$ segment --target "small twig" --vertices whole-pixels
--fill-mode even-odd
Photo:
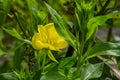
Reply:
[[[114,72],[116,77],[119,79],[120,79],[120,70],[118,68],[117,63],[113,60],[108,61],[108,59],[106,59],[100,56],[98,56],[99,59],[103,61],[104,61],[105,64]],[[107,61],[107,62],[106,63],[106,61]]]
[[[107,0],[105,4],[97,14],[96,13],[97,16],[103,14],[104,11],[109,4],[111,0]]]
[[[114,7],[115,9],[117,6],[117,4],[118,0],[115,0]]]

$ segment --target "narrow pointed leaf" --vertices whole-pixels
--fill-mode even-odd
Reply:
[[[48,52],[48,57],[53,61],[58,63],[58,62],[55,58],[51,51]]]
[[[15,51],[15,53],[13,57],[13,65],[15,69],[20,70],[21,68],[21,64],[23,60],[25,53],[24,45],[25,43],[26,42],[22,43],[18,46],[17,47]]]
[[[3,28],[4,30],[12,36],[20,40],[24,40],[20,35],[14,28],[11,30]]]
[[[88,54],[86,59],[88,59],[96,56],[105,55],[118,56],[120,56],[120,43],[117,43],[108,42],[104,43],[98,43],[91,48],[89,52],[89,54]]]
[[[8,73],[4,73],[0,74],[0,80],[19,80],[19,78],[12,72]]]

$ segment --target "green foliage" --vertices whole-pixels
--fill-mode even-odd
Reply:
[[[89,19],[91,19],[94,16],[94,7],[95,7],[95,4],[94,1],[90,0],[87,2],[87,1],[80,1],[80,0],[75,0],[75,3],[76,3],[76,11],[75,11],[75,14],[76,14],[76,20],[77,20],[77,23],[75,24],[77,29],[80,31],[79,33],[81,32],[82,33],[81,35],[82,35],[82,39],[84,39],[85,40],[86,39],[87,31],[89,30],[87,29],[87,24],[88,24]],[[78,26],[76,24],[78,24]],[[77,27],[78,27],[78,28]]]
[[[11,30],[3,28],[5,31],[14,37],[20,40],[24,40],[23,39],[17,31],[13,28],[13,30]]]
[[[88,31],[86,36],[86,40],[87,40],[91,37],[98,27],[99,26],[103,25],[107,20],[113,18],[118,17],[119,19],[119,14],[117,13],[113,14],[109,14],[102,16],[97,16],[90,19],[89,20],[87,24],[87,27]]]
[[[112,15],[108,15],[110,14],[103,16],[99,16],[91,18],[88,22],[87,24],[88,32],[86,36],[86,40],[87,40],[91,37],[98,27],[99,26],[104,24],[108,19],[112,18]]]
[[[86,60],[93,57],[103,55],[109,55],[116,56],[120,56],[119,51],[120,53],[120,44],[118,43],[98,43],[92,47],[86,54],[86,56],[85,54]]]
[[[120,1],[116,0],[60,0],[24,0],[0,0],[0,45],[0,80],[105,80],[108,76],[112,79],[120,79],[119,72],[120,65],[116,63],[120,63],[119,56],[120,58],[120,42],[115,40],[116,35],[111,34],[116,25],[119,29],[120,14],[120,10],[118,9]],[[32,44],[32,38],[34,34],[38,31],[38,25],[44,25],[49,23],[54,23],[56,30],[60,36],[68,42],[68,47],[60,50],[60,52],[56,51],[52,51],[47,49],[41,49],[37,50],[33,49]],[[98,39],[99,35],[96,35],[100,27],[105,29],[109,33],[103,35],[107,35],[105,42]],[[47,42],[44,43],[47,44]],[[114,64],[114,66],[111,65]],[[65,55],[70,55],[68,56]]]
[[[62,17],[50,6],[46,3],[45,3],[50,13],[53,18],[53,20],[55,23],[55,27],[57,31],[65,40],[69,42],[69,44],[73,46],[74,47],[76,47],[76,43],[77,41],[73,34],[69,31],[64,22],[62,19]]]
[[[81,73],[80,76],[81,80],[87,80],[100,77],[102,73],[103,67],[103,63],[100,63],[96,64],[89,64],[83,65],[81,69]]]
[[[26,0],[28,6],[28,10],[29,9],[32,22],[31,25],[34,26],[38,26],[36,25],[40,24],[41,19],[39,15],[37,14],[39,13],[38,6],[37,2],[34,0],[28,1],[30,0]],[[32,28],[32,27],[31,26],[31,28]]]
[[[19,80],[19,78],[12,72],[10,73],[4,73],[0,74],[0,80]]]
[[[20,70],[22,61],[25,55],[25,50],[23,46],[24,45],[26,44],[24,43],[23,43],[17,47],[15,51],[15,53],[13,59],[13,64],[14,68],[18,69],[19,70]]]
[[[53,61],[58,63],[58,62],[55,58],[51,52],[50,50],[48,53],[48,57]]]
[[[0,21],[0,26],[2,26],[4,22],[5,18],[7,15],[10,9],[10,1],[12,0],[3,1],[1,0],[0,3],[2,3],[0,6],[0,16],[1,14]]]
[[[40,80],[48,80],[46,79],[52,80],[56,79],[57,80],[70,80],[68,79],[64,76],[60,74],[57,70],[58,69],[53,68],[55,69],[52,69],[52,71],[48,72],[46,75],[42,76]]]
[[[107,55],[120,56],[119,51],[120,53],[120,44],[118,43],[98,43],[92,47],[89,51],[88,56],[87,54],[87,59],[90,58],[97,56],[103,55]]]
[[[65,68],[69,70],[74,64],[75,61],[75,57],[67,57],[69,58],[62,59],[59,64],[58,68]]]

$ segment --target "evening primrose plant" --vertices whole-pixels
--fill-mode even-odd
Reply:
[[[74,35],[70,33],[66,25],[61,17],[52,7],[47,4],[46,5],[52,17],[54,22],[55,22],[56,27],[55,27],[58,33],[65,38],[65,39],[74,49],[74,51],[73,56],[76,58],[74,58],[76,61],[76,67],[72,68],[74,67],[68,68],[74,70],[71,72],[71,76],[70,80],[86,80],[94,78],[97,78],[101,76],[102,75],[103,65],[104,67],[104,62],[93,64],[92,65],[89,61],[89,59],[94,57],[96,56],[105,55],[120,56],[119,54],[119,50],[120,46],[117,46],[116,43],[111,43],[105,42],[107,43],[98,42],[96,43],[95,35],[98,28],[98,26],[99,26],[105,23],[108,19],[115,18],[116,14],[109,14],[102,16],[94,16],[94,11],[95,5],[94,1],[91,0],[87,1],[79,0],[75,0],[76,5],[75,12],[75,20],[73,30],[74,28],[75,33]],[[69,79],[69,72],[68,70],[66,77]],[[114,48],[113,48],[111,44],[114,44]],[[64,74],[67,72],[63,71],[63,75]],[[119,45],[118,42],[117,44]],[[115,47],[116,44],[116,49]],[[115,49],[115,53],[114,51]]]
[[[48,55],[50,59],[56,62],[57,62],[57,61],[52,54],[50,50],[59,51],[60,51],[60,49],[66,48],[68,45],[68,43],[61,37],[59,35],[56,31],[53,23],[50,23],[44,26],[42,25],[38,25],[38,33],[35,34],[32,38],[32,44],[33,48],[38,50],[45,49],[46,49],[47,52],[48,50]]]
[[[13,50],[12,58],[11,63],[10,70],[4,71],[1,70],[5,67],[3,65],[2,69],[0,66],[0,80],[92,80],[102,80],[109,76],[110,74],[104,77],[105,72],[106,68],[105,68],[107,65],[107,70],[110,68],[118,79],[120,79],[119,72],[115,72],[119,70],[120,69],[114,68],[111,66],[111,62],[114,63],[115,59],[115,57],[119,57],[120,55],[120,43],[118,42],[103,42],[96,37],[96,32],[98,31],[98,27],[99,27],[106,23],[107,25],[107,20],[115,19],[119,19],[120,18],[120,14],[119,12],[113,13],[114,12],[107,13],[103,13],[105,10],[103,12],[98,10],[104,10],[100,8],[101,9],[95,9],[99,7],[97,4],[99,0],[67,0],[69,1],[58,0],[59,6],[61,2],[62,3],[66,2],[67,7],[65,7],[65,9],[66,13],[60,15],[57,13],[61,11],[56,11],[52,6],[51,4],[55,4],[53,0],[49,0],[45,2],[42,0],[25,0],[25,2],[22,0],[15,1],[9,0],[13,3],[11,4],[7,1],[3,2],[3,6],[5,10],[2,12],[7,12],[4,16],[6,20],[10,20],[5,16],[13,15],[14,16],[10,19],[13,19],[13,21],[9,23],[0,23],[3,26],[2,29],[3,30],[12,36],[18,39],[19,41],[15,40],[16,43],[12,44],[15,46],[15,50]],[[70,20],[66,21],[64,16],[65,14],[68,18],[67,14],[73,13],[71,12],[75,12],[70,16],[69,15]],[[10,11],[5,11],[7,5],[12,5],[10,8],[11,8],[12,12],[8,13]],[[14,29],[10,29],[6,27],[9,24],[11,24],[14,23],[16,24],[13,24]],[[22,9],[18,10],[18,6],[16,5],[13,6],[16,2]],[[23,1],[25,5],[26,3],[28,8],[24,8]],[[2,20],[5,22],[3,18],[1,17],[0,16],[0,20]],[[70,6],[71,4],[72,6],[72,10],[68,9],[71,9]],[[72,24],[68,24],[68,21],[72,22],[70,23]],[[23,8],[26,11],[22,11]],[[4,14],[0,12],[0,15]]]

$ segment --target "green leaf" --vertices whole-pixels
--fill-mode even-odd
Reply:
[[[80,78],[76,78],[78,79],[74,79],[77,80],[82,80]]]
[[[12,36],[20,40],[24,40],[17,31],[13,28],[13,30],[11,30],[3,28],[4,30]]]
[[[76,26],[74,27],[78,27],[78,29],[82,34],[82,39],[84,39],[85,40],[88,28],[87,30],[87,24],[88,20],[92,18],[94,15],[94,9],[96,1],[92,0],[88,1],[88,2],[84,0],[75,0],[76,6],[76,11],[75,9],[76,13],[75,11],[76,16],[76,20],[75,24],[76,22],[75,26],[76,25]],[[76,24],[77,24],[79,24],[77,25]]]
[[[71,46],[75,47],[76,45],[77,40],[74,35],[70,32],[62,18],[51,6],[46,3],[45,3],[53,19],[55,26],[56,29],[60,36],[63,37],[67,42],[68,40],[68,42]]]
[[[49,49],[48,56],[52,61],[59,63],[58,62],[55,58],[51,51]]]
[[[4,1],[0,1],[1,5],[0,3],[0,24],[1,26],[4,22],[6,17],[9,12],[10,8],[10,4],[11,0],[5,0],[7,1],[2,0]]]
[[[104,64],[103,63],[100,63],[96,64],[87,64],[82,66],[81,69],[81,75],[80,76],[81,80],[87,80],[100,77],[102,74]]]
[[[66,76],[73,77],[71,76],[72,74],[71,70],[73,69],[71,69],[75,63],[76,57],[74,56],[72,57],[68,57],[64,59],[61,60],[58,67],[58,71],[61,75]]]
[[[33,80],[40,80],[41,75],[41,71],[37,71],[32,79]]]
[[[68,79],[64,76],[61,75],[58,71],[57,67],[56,66],[51,69],[49,70],[51,71],[47,71],[47,73],[43,75],[40,79],[41,80],[70,80]]]
[[[6,53],[1,49],[0,50],[0,58],[2,58]]]
[[[4,73],[0,74],[0,80],[19,80],[17,76],[12,72],[8,73]]]
[[[89,20],[87,24],[88,31],[86,36],[86,40],[88,40],[96,30],[99,25],[103,25],[108,19],[113,18],[118,18],[119,20],[120,16],[120,12],[115,12],[117,13],[112,13],[102,16],[97,16],[90,19]]]
[[[6,15],[4,12],[0,12],[1,17],[0,18],[0,26],[2,26]]]
[[[47,72],[52,70],[54,67],[58,67],[58,63],[52,62],[50,63],[46,65],[45,65],[44,69],[46,70],[44,71],[48,71]]]
[[[27,20],[26,16],[20,13],[16,13],[16,15],[15,13],[17,20],[18,18],[19,26],[21,26],[21,27],[24,31],[24,33],[26,29],[27,31],[29,27],[28,26]]]
[[[87,24],[88,31],[86,36],[86,40],[88,40],[96,30],[98,26],[99,25],[103,25],[108,19],[112,18],[112,15],[110,14],[102,16],[97,16],[90,19]]]
[[[68,57],[66,58],[61,60],[59,64],[58,68],[65,68],[69,69],[74,65],[75,61],[75,57]]]
[[[43,24],[41,23],[42,21],[41,20],[40,11],[38,7],[38,4],[36,0],[26,0],[28,8],[30,13],[28,14],[30,14],[31,22],[29,26],[29,30],[31,31],[29,31],[31,35],[33,35],[35,30],[37,30],[37,25],[39,24]],[[39,3],[39,5],[42,5],[42,3]]]
[[[103,55],[109,55],[116,56],[120,56],[120,43],[117,43],[108,42],[104,43],[98,43],[92,47],[89,51],[89,55],[88,53],[86,60],[93,57]]]
[[[15,53],[13,57],[13,62],[14,68],[18,69],[18,71],[21,67],[21,63],[23,59],[25,54],[25,50],[23,45],[25,44],[23,43],[21,44],[16,48]]]
[[[27,0],[26,0],[28,7],[31,13],[35,13],[33,12],[36,11],[37,7],[37,2],[34,0],[29,0],[31,1]]]

